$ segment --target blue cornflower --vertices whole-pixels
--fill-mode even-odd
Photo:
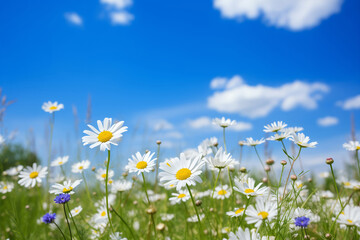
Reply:
[[[47,213],[42,217],[42,221],[47,224],[54,222],[54,221],[56,217],[56,213],[50,214],[52,213]]]
[[[295,220],[295,225],[299,227],[306,228],[308,225],[310,221],[310,218],[303,216],[301,217],[296,217]]]
[[[54,203],[63,204],[64,204],[68,202],[69,200],[70,202],[70,194],[59,194],[59,195],[55,197],[54,201],[56,202]]]

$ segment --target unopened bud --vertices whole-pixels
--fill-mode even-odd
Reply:
[[[195,203],[196,206],[201,206],[202,205],[202,201],[201,200],[197,200]]]
[[[163,231],[165,228],[166,227],[164,223],[159,223],[158,225],[157,223],[156,230],[161,231]]]
[[[292,181],[293,179],[293,181],[297,180],[297,176],[296,175],[292,175],[290,177]]]
[[[217,141],[216,143],[213,144],[214,147],[217,147],[218,145]]]
[[[326,239],[331,239],[332,237],[333,236],[329,233],[326,233],[325,236]]]
[[[265,177],[261,179],[263,180],[262,181],[263,183],[267,183],[268,181],[269,180]]]
[[[98,193],[95,192],[92,192],[92,193],[94,196]]]
[[[280,164],[284,166],[287,165],[287,162],[284,160],[283,160],[279,163],[282,163]]]
[[[92,167],[91,170],[94,171],[96,170],[96,167]]]
[[[128,172],[127,171],[123,173],[122,174],[122,175],[125,179],[128,175]]]
[[[132,180],[135,181],[137,180],[137,178],[134,174],[134,176],[132,176]]]
[[[155,207],[152,206],[150,207],[147,209],[146,208],[146,213],[152,215],[156,213],[157,211]]]
[[[330,165],[334,163],[334,162],[333,158],[327,158],[326,160],[326,164]]]
[[[159,146],[162,142],[160,140],[157,140],[156,142]]]
[[[271,166],[272,165],[273,165],[275,161],[272,159],[268,159],[267,161],[266,159],[266,164]]]
[[[241,201],[240,200],[236,200],[236,204],[239,205],[241,204]]]
[[[30,207],[31,206],[27,205],[26,204],[25,209],[29,209]]]
[[[239,170],[240,172],[244,173],[248,172],[247,171],[245,167],[241,167]]]
[[[312,182],[312,178],[309,178],[308,181],[310,184]]]
[[[264,169],[267,173],[268,172],[271,170],[269,166],[265,166]]]
[[[210,212],[214,212],[214,208],[210,208],[209,210]]]
[[[138,203],[139,202],[135,200],[134,202],[133,200],[133,205],[137,205]]]
[[[151,152],[147,149],[146,148],[145,153]]]

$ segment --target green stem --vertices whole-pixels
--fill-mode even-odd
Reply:
[[[151,201],[150,203],[149,197],[147,192],[146,183],[145,177],[143,172],[140,174],[142,174],[143,182],[144,189],[147,199],[149,207],[151,206]],[[153,216],[153,214],[151,214],[151,218],[154,232],[155,238],[156,240],[156,227],[155,222]]]
[[[66,238],[63,232],[59,226],[54,222],[53,222],[58,229],[61,233],[64,239],[66,240]]]
[[[50,134],[49,145],[48,154],[47,165],[49,173],[47,174],[46,179],[47,187],[49,190],[50,186],[49,180],[50,174],[50,167],[52,147],[52,142],[54,126],[55,117],[55,113],[52,113],[52,116],[50,120]],[[50,206],[50,195],[48,191],[47,192],[47,206],[48,210]]]
[[[294,160],[293,158],[293,161],[291,165],[291,169],[290,167],[289,173],[287,178],[286,183],[284,187],[283,198],[284,200],[287,185],[288,183],[288,181],[290,177],[291,172],[293,168],[295,162],[298,158],[301,152],[302,148],[301,146],[300,148],[297,156]]]
[[[358,166],[359,176],[360,178],[360,166],[359,153],[358,154],[359,150],[356,150],[355,156],[356,156]]]
[[[114,232],[114,230],[111,220],[109,208],[108,201],[108,173],[110,162],[110,150],[108,150],[108,155],[106,171],[105,185],[106,195],[106,206],[108,219],[112,232]]]
[[[223,127],[223,137],[224,145],[225,153],[227,153],[226,139],[225,136],[225,127]]]
[[[160,144],[156,144],[158,145],[157,152],[156,167],[155,183],[155,192],[157,191],[158,183],[159,166],[159,162],[160,150]]]
[[[92,200],[88,186],[84,172],[85,171],[82,171],[82,175],[84,182],[86,190],[89,200],[93,203],[93,200]]]
[[[263,163],[258,153],[256,146],[253,146],[255,150],[257,156],[265,172],[265,168]]]
[[[221,168],[219,168],[219,172],[217,178],[216,177],[215,183],[213,188],[212,197],[213,199],[213,197],[217,183],[221,172]]]
[[[241,220],[241,225],[243,222],[245,217],[246,211],[248,207],[252,197],[251,195],[248,199],[247,203],[243,212],[243,214]]]
[[[135,236],[132,230],[126,221],[122,218],[120,214],[117,213],[113,206],[111,206],[113,210],[113,211],[120,219],[125,225],[128,229],[129,229],[130,233],[134,239],[136,239],[139,237],[135,237]]]
[[[338,199],[340,203],[341,207],[343,207],[343,205],[341,201],[341,200],[337,186],[337,185],[333,169],[332,164],[330,164],[331,171],[334,183],[334,186],[336,190]]]
[[[194,208],[198,219],[199,226],[200,236],[202,236],[202,229],[200,217],[196,206],[195,201],[191,192],[190,188],[188,184],[186,184],[188,190],[191,197],[191,198],[193,205]]]
[[[337,221],[337,220],[342,212],[343,212],[344,208],[348,205],[352,197],[356,191],[353,191],[353,192],[349,197],[346,203],[341,209],[335,219],[332,224],[329,232],[332,233],[332,230],[334,226]]]
[[[79,231],[72,215],[69,207],[68,203],[66,203],[68,210],[68,211],[70,215],[70,217],[75,227],[77,234],[79,237],[79,239],[82,239],[81,234],[80,236]]]
[[[66,220],[70,234],[70,238],[72,239],[72,234],[70,224],[68,220],[67,213],[66,214],[65,204],[63,204],[63,208]]]

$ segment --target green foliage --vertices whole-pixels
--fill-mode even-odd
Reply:
[[[36,154],[26,149],[22,146],[17,144],[7,144],[9,145],[5,145],[1,148],[0,155],[0,173],[1,173],[5,170],[18,165],[28,166],[33,164],[34,163],[40,163],[40,161]]]

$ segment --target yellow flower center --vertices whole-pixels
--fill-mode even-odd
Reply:
[[[111,184],[113,183],[113,180],[109,180],[108,183]]]
[[[60,165],[62,165],[64,163],[61,161],[57,163]]]
[[[345,213],[343,212],[340,213],[343,215],[345,215]]]
[[[79,168],[77,169],[82,170],[83,168],[83,166],[79,166]]]
[[[9,188],[6,186],[4,186],[3,189],[6,190]]]
[[[357,145],[356,150],[360,150],[360,146],[358,146]]]
[[[191,171],[187,168],[183,168],[179,170],[178,170],[176,174],[176,179],[181,180],[185,180],[191,176]]]
[[[113,136],[113,134],[109,131],[103,131],[97,136],[99,137],[97,137],[99,141],[104,143],[105,142],[109,141]]]
[[[303,186],[302,182],[301,184],[297,184],[297,188],[301,188]]]
[[[100,176],[103,178],[106,178],[106,173],[104,173]]]
[[[349,219],[346,221],[351,224],[353,223],[353,221]]]
[[[170,167],[172,166],[167,162],[166,164]]]
[[[346,186],[350,186],[352,184],[349,182],[345,182],[344,185]]]
[[[56,110],[58,108],[56,106],[52,106],[48,109],[52,110]]]
[[[38,176],[38,172],[34,171],[35,172],[31,172],[29,176],[29,177],[33,179],[37,177]]]
[[[221,189],[223,190],[218,191],[218,194],[221,195],[225,195],[227,192],[228,191]]]
[[[75,213],[78,213],[80,211],[77,209],[76,208]]]
[[[182,198],[186,196],[184,193],[182,193],[178,195],[178,198]]]
[[[252,189],[248,189],[250,188],[246,189],[243,191],[246,193],[253,193],[255,191]]]
[[[136,164],[136,168],[141,169],[145,169],[147,166],[147,162],[145,161],[140,161]]]
[[[102,210],[101,215],[103,218],[106,214],[106,212],[104,211],[103,212]]]
[[[259,214],[257,215],[262,217],[262,219],[266,219],[268,216],[269,215],[268,212],[262,211],[258,213]]]
[[[234,214],[239,214],[243,212],[244,210],[244,208],[240,208],[234,212],[236,213]]]
[[[63,193],[67,193],[72,191],[73,188],[71,186],[68,188],[63,188]]]
[[[174,186],[176,185],[173,184],[169,185],[169,187],[176,187]]]

